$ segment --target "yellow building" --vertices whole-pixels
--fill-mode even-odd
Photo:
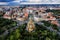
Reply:
[[[27,25],[27,29],[26,27],[27,31],[32,32],[35,28],[35,27],[34,23],[32,19],[30,19]]]

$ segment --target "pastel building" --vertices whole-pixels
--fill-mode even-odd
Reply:
[[[6,12],[3,17],[3,18],[10,19],[11,19],[11,17],[10,12]]]

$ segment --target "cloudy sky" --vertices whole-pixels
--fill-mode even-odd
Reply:
[[[14,4],[18,3],[16,4],[60,4],[60,0],[0,0],[0,5],[5,5],[10,4],[10,5]],[[11,4],[11,3],[12,3],[13,4]]]

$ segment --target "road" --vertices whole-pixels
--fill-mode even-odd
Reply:
[[[12,31],[17,28],[21,25],[27,23],[29,21],[20,21],[16,20],[17,24],[18,25],[10,29],[5,31],[4,33],[0,35],[1,38],[3,36],[1,35],[5,36],[10,32],[8,31]]]
[[[5,36],[10,32],[8,31],[12,31],[17,28],[21,25],[29,22],[27,21],[20,21],[16,20],[17,22],[17,26],[14,27],[10,29],[5,31],[2,35],[0,35],[1,38],[3,34]],[[59,32],[55,30],[54,31],[52,27],[48,27],[43,24],[45,23],[39,22],[33,22],[36,23],[39,25],[44,25],[44,27],[48,30],[53,31],[51,32],[55,32],[60,35],[60,32]]]
[[[40,24],[44,26],[47,30],[49,30],[53,32],[55,32],[60,35],[60,32],[59,32],[55,30],[50,26],[50,27],[45,26],[44,23],[41,24],[41,22],[36,24],[40,25]],[[60,28],[60,27],[59,26],[59,28]]]

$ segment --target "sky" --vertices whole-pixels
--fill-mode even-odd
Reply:
[[[8,5],[9,3],[11,6],[12,4],[16,4],[17,5],[17,4],[60,4],[60,0],[0,0],[0,5]],[[12,3],[12,4],[11,3]]]
[[[0,2],[10,2],[15,0],[0,0]]]

